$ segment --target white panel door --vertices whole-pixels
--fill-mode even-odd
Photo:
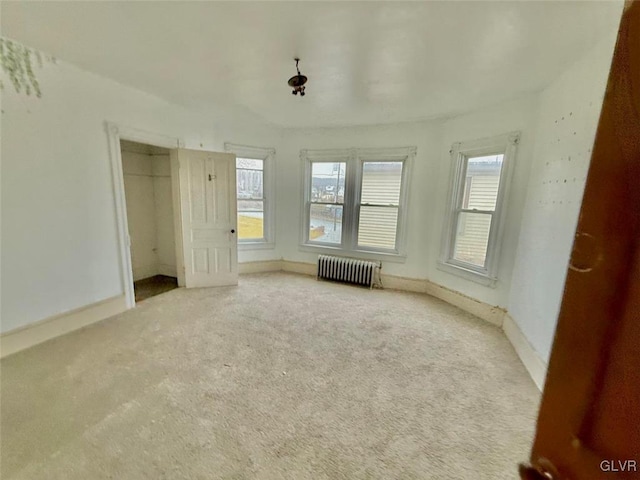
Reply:
[[[237,235],[236,168],[234,154],[178,149],[174,153],[178,157],[179,171],[185,282],[186,287],[199,287],[233,285],[238,284]]]

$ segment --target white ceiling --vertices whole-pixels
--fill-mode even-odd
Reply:
[[[2,34],[89,70],[190,108],[205,110],[220,105],[249,111],[269,122],[285,127],[378,124],[430,118],[478,108],[544,87],[584,51],[617,26],[621,7],[616,2],[195,2],[1,2]],[[301,72],[309,77],[306,97],[294,97],[285,81],[295,73],[293,56],[301,56]]]

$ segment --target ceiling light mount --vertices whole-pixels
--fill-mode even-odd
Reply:
[[[295,58],[297,74],[288,80],[288,86],[293,87],[292,94],[295,95],[300,94],[300,96],[305,96],[305,85],[307,81],[307,77],[301,74],[299,69],[298,64],[300,60],[299,58]]]

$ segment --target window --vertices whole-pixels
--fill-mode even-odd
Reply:
[[[344,210],[344,199],[346,166],[346,162],[311,162],[311,192],[309,204],[309,228],[308,237],[311,242],[338,245],[342,245],[342,222]]]
[[[273,209],[272,193],[274,189],[272,184],[273,178],[273,164],[275,151],[271,149],[225,144],[225,149],[236,154],[236,173],[238,228],[238,242],[241,249],[273,247],[274,240]]]
[[[415,148],[395,149],[308,150],[301,151],[306,164],[304,210],[305,222],[302,242],[304,247],[338,249],[351,253],[361,252],[364,256],[381,255],[403,257],[404,221],[409,161],[415,154]]]
[[[260,159],[236,158],[237,199],[238,225],[238,240],[264,241],[264,160]]]
[[[495,285],[504,210],[503,206],[508,186],[509,166],[515,155],[515,149],[519,139],[519,133],[515,132],[510,134],[490,139],[454,144],[451,151],[453,163],[453,181],[449,206],[445,224],[440,265],[442,269],[465,276],[473,280],[490,285]]]

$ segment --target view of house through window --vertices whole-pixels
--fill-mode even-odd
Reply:
[[[334,244],[342,244],[342,218],[343,220],[346,163],[342,162],[311,162],[311,187],[309,219],[309,240],[311,241]]]
[[[480,267],[485,266],[492,221],[495,213],[504,154],[487,156],[469,157],[466,160],[464,180],[461,202],[457,211],[457,226],[453,254],[453,259]]]
[[[264,233],[264,160],[258,159],[236,158],[238,227],[238,238],[241,240],[263,240],[265,236]]]

